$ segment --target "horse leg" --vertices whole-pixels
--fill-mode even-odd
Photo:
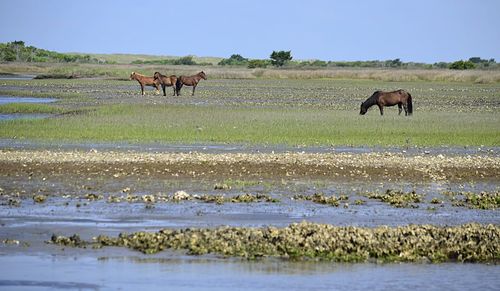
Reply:
[[[379,108],[381,116],[382,115],[383,117],[383,107],[384,106],[380,105],[377,104]]]
[[[166,96],[166,86],[162,84],[163,96]]]
[[[144,90],[144,86],[141,82],[140,86],[141,84],[141,95],[144,96],[145,94]]]
[[[403,106],[405,112],[405,116],[408,116],[408,110],[407,103],[404,103]]]
[[[177,94],[177,96],[180,96],[180,92],[183,85],[182,83],[176,88]]]
[[[398,115],[401,115],[402,109],[402,104],[400,103],[398,103],[398,107],[399,111]]]
[[[171,96],[175,96],[176,94],[176,85],[175,84],[171,87],[173,87],[173,95]]]
[[[194,96],[196,85],[194,85],[193,88],[192,92],[192,96]]]

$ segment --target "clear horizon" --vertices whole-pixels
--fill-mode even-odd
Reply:
[[[467,0],[452,0],[410,2],[393,0],[375,1],[331,1],[321,0],[299,1],[232,1],[226,0],[204,1],[192,0],[189,6],[179,1],[159,1],[156,7],[146,6],[135,1],[102,1],[68,2],[57,0],[38,1],[34,0],[17,1],[5,0],[0,3],[0,42],[24,41],[28,45],[59,52],[71,52],[95,54],[140,54],[169,56],[228,57],[233,54],[239,54],[246,58],[267,59],[273,50],[290,50],[294,59],[301,60],[318,59],[328,61],[359,61],[399,59],[404,62],[434,63],[442,61],[449,62],[477,57],[500,60],[500,1],[488,0],[471,1]]]

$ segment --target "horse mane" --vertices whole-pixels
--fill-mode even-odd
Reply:
[[[372,106],[376,103],[379,96],[382,92],[383,91],[378,90],[374,92],[367,100],[363,102],[363,106],[367,107],[367,108]]]
[[[131,73],[141,77],[146,77],[146,76],[136,72],[133,72]]]

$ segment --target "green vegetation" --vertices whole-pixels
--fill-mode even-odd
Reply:
[[[449,69],[458,70],[463,70],[474,69],[475,67],[474,63],[470,61],[465,61],[461,60],[455,62],[450,65],[449,64]]]
[[[201,66],[210,66],[213,64],[210,62],[197,62],[193,60],[194,56],[184,56],[186,57],[176,58],[163,59],[143,60],[136,60],[131,62],[131,64],[139,64],[160,65],[185,65],[192,66],[196,65]]]
[[[270,62],[266,60],[250,60],[248,63],[248,68],[252,69],[255,68],[266,68],[269,64]]]
[[[348,226],[342,227],[304,222],[299,224],[292,224],[284,228],[268,227],[262,228],[224,227],[200,229],[195,228],[177,229],[163,229],[156,233],[140,232],[129,234],[122,233],[117,238],[101,235],[91,242],[81,240],[77,234],[69,237],[54,235],[49,242],[60,246],[101,248],[107,246],[127,247],[148,254],[152,254],[168,249],[186,250],[191,255],[214,254],[252,259],[263,257],[273,257],[296,260],[319,260],[345,262],[365,262],[369,261],[386,262],[483,262],[498,263],[500,256],[498,245],[500,237],[500,229],[494,225],[469,224],[452,227],[440,227],[428,225],[413,225],[397,227],[386,227],[368,228]]]
[[[466,82],[487,84],[500,82],[500,71],[493,68],[486,70],[455,70],[441,69],[420,69],[412,67],[391,68],[381,67],[369,68],[326,66],[314,64],[322,64],[321,61],[299,62],[295,66],[293,61],[288,63],[283,69],[270,67],[270,60],[248,60],[248,68],[241,66],[213,66],[202,68],[196,66],[127,64],[103,65],[99,64],[65,63],[20,63],[16,62],[0,63],[0,74],[27,74],[45,75],[45,78],[52,76],[62,79],[79,78],[108,78],[124,80],[128,80],[129,75],[133,71],[152,76],[155,70],[168,75],[172,74],[179,75],[191,75],[201,70],[205,71],[211,79],[287,79],[300,80],[333,79],[370,80],[399,82],[406,81],[445,82]]]
[[[5,62],[10,62],[14,61],[19,62],[50,62],[81,63],[98,63],[99,61],[89,55],[71,54],[64,54],[37,48],[32,46],[25,46],[24,41],[13,41],[15,42],[4,43],[0,43],[0,61]]]
[[[500,191],[475,193],[473,192],[453,192],[447,191],[443,193],[443,194],[451,198],[452,203],[454,206],[488,210],[489,209],[495,209],[500,208]]]
[[[313,195],[305,195],[299,194],[292,197],[296,200],[302,200],[311,201],[315,203],[333,206],[337,208],[340,204],[340,202],[344,202],[348,200],[348,198],[346,195],[334,196],[336,195],[328,196],[324,195],[326,194],[320,193],[316,193]]]
[[[65,112],[65,110],[59,107],[51,106],[53,105],[41,104],[19,103],[10,103],[8,104],[0,105],[0,113],[8,114],[19,113],[30,113],[53,114],[60,114]]]
[[[422,202],[422,195],[418,194],[413,191],[408,193],[401,191],[388,189],[384,194],[378,193],[370,193],[366,196],[370,199],[376,199],[389,204],[395,207],[400,208],[407,208],[409,207],[414,208],[418,208],[418,206],[411,203],[418,203]]]
[[[61,100],[55,105],[10,105],[1,107],[3,112],[35,112],[58,113],[58,108],[78,113],[40,120],[18,120],[2,121],[0,128],[0,137],[42,140],[96,141],[117,141],[137,143],[236,143],[259,144],[385,146],[495,146],[500,144],[500,119],[498,103],[498,85],[464,84],[458,83],[389,82],[338,80],[213,80],[209,78],[198,87],[199,97],[182,96],[178,98],[158,96],[149,91],[147,97],[139,97],[137,84],[131,81],[79,80],[60,80],[2,81],[10,90],[0,91],[4,95],[57,97]],[[359,106],[375,89],[407,88],[415,98],[415,114],[410,118],[397,115],[397,108],[387,108],[383,117],[373,108],[364,116],[359,115]]]
[[[466,114],[432,113],[421,113],[411,119],[395,116],[382,119],[375,113],[363,119],[354,112],[333,111],[326,109],[237,108],[154,105],[112,105],[99,107],[94,111],[83,114],[54,119],[34,120],[19,120],[5,121],[0,129],[0,137],[51,140],[102,141],[124,141],[136,143],[164,142],[169,143],[231,143],[309,145],[376,145],[383,146],[394,145],[398,146],[417,145],[488,145],[493,146],[499,144],[499,115],[494,113],[470,113]]]
[[[292,58],[291,51],[273,51],[271,55],[270,54],[271,64],[277,67],[281,67],[285,65],[288,62],[292,60]]]
[[[248,64],[248,59],[241,56],[242,55],[236,54],[234,54],[229,57],[231,58],[221,60],[218,64],[219,65],[223,66],[227,65],[234,66],[247,66]]]
[[[460,60],[452,63],[442,62],[431,64],[412,62],[403,62],[398,58],[390,60],[344,61],[308,60],[294,61],[291,55],[291,51],[273,51],[268,59],[257,59],[249,60],[236,53],[227,58],[186,56],[182,57],[126,54],[86,54],[60,53],[25,45],[24,41],[15,41],[6,43],[0,43],[0,61],[7,62],[25,62],[30,64],[59,63],[81,64],[88,63],[103,65],[119,65],[130,64],[134,65],[177,66],[183,65],[188,66],[208,66],[217,65],[221,66],[246,67],[250,69],[265,68],[270,65],[298,70],[334,68],[388,68],[411,69],[444,69],[463,70],[476,68],[481,69],[498,69],[499,65],[493,59],[482,59],[478,57],[472,57],[465,61]],[[108,73],[95,76],[117,76],[109,73],[109,68],[101,68],[100,71],[108,70]],[[75,74],[73,76],[89,77],[89,74]],[[58,75],[63,78],[70,75]]]

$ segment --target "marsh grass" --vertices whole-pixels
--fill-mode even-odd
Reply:
[[[157,65],[109,64],[89,64],[37,63],[7,63],[0,65],[0,73],[26,73],[44,75],[49,78],[54,75],[60,78],[76,77],[93,78],[97,77],[104,78],[127,79],[132,71],[151,76],[156,70],[166,74],[191,75],[202,70],[212,79],[338,79],[354,79],[399,82],[429,81],[434,82],[459,82],[482,83],[500,83],[500,70],[469,70],[465,71],[442,69],[407,69],[353,68],[303,69],[287,68],[283,69],[269,68],[250,69],[243,67],[213,66],[189,66]]]
[[[359,116],[357,112],[312,108],[252,107],[228,107],[181,105],[104,105],[82,114],[39,120],[15,120],[2,122],[0,129],[0,137],[46,140],[113,141],[140,143],[237,143],[260,144],[311,145],[398,146],[478,145],[497,146],[500,142],[500,117],[497,113],[422,112],[409,118],[387,113],[383,118],[377,114]]]
[[[82,95],[78,93],[74,92],[62,92],[58,91],[46,92],[42,92],[30,90],[4,90],[0,89],[0,95],[5,96],[13,96],[20,97],[18,96],[27,97],[34,97],[47,98],[70,99],[82,99]],[[58,80],[51,80],[54,81],[60,81]]]
[[[61,108],[45,104],[40,104],[20,103],[10,103],[8,104],[0,105],[0,113],[10,114],[19,113],[31,113],[52,114],[60,114],[65,112],[65,110]]]

